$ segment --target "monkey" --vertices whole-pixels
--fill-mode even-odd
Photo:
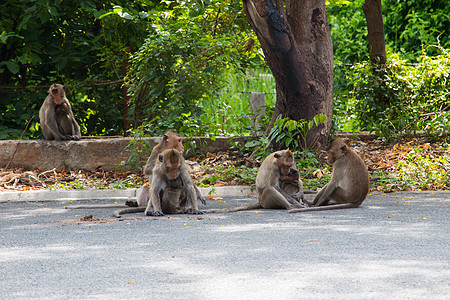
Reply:
[[[58,84],[54,84],[49,87],[48,95],[45,99],[43,104],[40,109],[39,114],[41,125],[41,129],[46,139],[51,140],[80,140],[81,136],[79,126],[75,119],[69,102],[65,93],[65,86]]]
[[[177,149],[174,148],[165,150],[158,155],[152,174],[152,181],[150,187],[150,198],[146,207],[137,207],[114,211],[112,216],[119,217],[123,214],[134,212],[143,212],[149,216],[164,216],[164,214],[184,213],[199,214],[203,214],[198,208],[196,195],[193,182],[189,174],[187,166],[181,153]]]
[[[184,137],[181,137],[179,134],[172,130],[168,130],[164,135],[160,143],[153,148],[152,152],[145,165],[143,169],[144,175],[149,178],[150,182],[154,166],[158,157],[160,153],[167,149],[177,149],[180,153],[184,153],[184,148],[183,143]],[[146,207],[148,203],[150,192],[150,187],[147,185],[143,185],[137,195],[137,201],[129,200],[125,202],[125,205],[132,207]],[[206,202],[205,199],[202,197],[198,187],[194,185],[194,187],[198,201],[201,201],[205,206]]]
[[[174,131],[169,129],[164,135],[160,143],[154,147],[154,148],[144,167],[144,174],[149,177],[149,181],[151,182],[152,172],[158,157],[160,153],[167,149],[177,149],[180,153],[184,152],[184,147],[182,142],[184,138]],[[113,208],[117,209],[130,207],[137,208],[136,211],[128,211],[131,212],[143,212],[146,206],[147,206],[150,194],[150,187],[145,184],[137,191],[137,200],[127,200],[124,205],[111,204],[99,205],[87,205],[67,206],[66,209],[88,209],[109,208]],[[206,206],[206,202],[199,190],[194,183],[194,187],[197,197],[197,201],[201,201]],[[182,187],[180,183],[178,187]]]
[[[280,188],[290,195],[295,195],[304,188],[301,180],[299,178],[299,174],[296,168],[290,168],[289,173],[284,175],[280,175]]]
[[[294,164],[294,155],[289,149],[277,151],[271,154],[263,161],[257,173],[256,180],[256,189],[258,196],[258,203],[244,206],[217,210],[212,210],[206,211],[212,213],[229,212],[233,212],[256,209],[285,209],[302,208],[307,206],[303,202],[304,200],[303,185]]]
[[[328,210],[359,207],[365,199],[369,190],[369,174],[366,166],[362,158],[341,139],[337,138],[332,141],[327,151],[327,162],[333,165],[333,169],[330,181],[319,191],[312,202],[306,201],[312,207],[304,208],[297,208],[287,211],[291,213]]]

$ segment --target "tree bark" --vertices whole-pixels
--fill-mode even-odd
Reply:
[[[370,55],[370,59],[372,63],[381,64],[385,64],[387,59],[386,56],[385,43],[384,30],[384,26],[382,12],[382,5],[381,0],[365,0],[365,2],[362,6],[363,11],[365,15],[368,29],[368,39]]]
[[[294,120],[304,119],[308,121],[321,112],[328,117],[328,123],[311,129],[307,134],[307,148],[325,148],[331,124],[332,110],[332,90],[333,64],[331,36],[325,9],[325,0],[311,0],[307,1],[291,0],[286,1],[286,18],[282,0],[243,0],[245,13],[262,46],[266,60],[274,76],[276,82],[277,98],[271,123],[265,133],[268,133],[279,114],[289,117]]]

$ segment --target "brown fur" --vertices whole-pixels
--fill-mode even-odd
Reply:
[[[176,149],[167,149],[158,155],[152,174],[152,180],[150,190],[150,198],[146,208],[143,207],[131,208],[113,212],[114,216],[119,217],[123,214],[133,212],[139,212],[144,211],[146,215],[155,216],[162,216],[166,214],[184,213],[201,214],[198,208],[194,185],[191,179],[184,159],[181,153]]]
[[[302,187],[303,187],[302,181],[298,177],[298,171],[295,169],[293,153],[289,150],[282,150],[270,154],[262,163],[258,171],[256,179],[256,188],[258,195],[258,204],[244,206],[227,209],[209,211],[212,212],[232,212],[262,208],[267,209],[288,209],[305,207],[306,206],[302,201],[304,198]],[[297,177],[297,180],[292,180],[292,176]],[[282,189],[287,187],[287,190]]]
[[[156,162],[158,155],[164,151],[168,149],[177,149],[180,153],[184,153],[183,138],[178,133],[172,130],[168,130],[164,135],[160,143],[153,148],[152,152],[145,165],[143,169],[144,175],[148,177],[151,183],[151,178]],[[137,196],[137,200],[133,201],[129,200],[125,204],[132,207],[146,207],[148,203],[150,196],[150,188],[146,185],[144,185],[139,192]],[[198,201],[201,201],[204,205],[207,202],[205,201],[197,187],[194,184],[194,187]]]
[[[79,126],[75,119],[69,102],[65,93],[65,87],[60,84],[53,84],[49,89],[48,94],[39,112],[40,124],[41,129],[47,140],[79,140],[81,137]]]
[[[360,206],[367,196],[369,189],[369,176],[367,168],[364,162],[358,154],[340,139],[336,139],[332,141],[327,152],[327,161],[334,166],[331,179],[319,192],[311,203],[308,203],[314,207],[299,209],[293,209],[289,211],[290,213],[347,208],[355,208]]]

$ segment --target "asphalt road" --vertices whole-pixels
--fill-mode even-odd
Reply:
[[[449,217],[450,193],[396,193],[369,195],[362,207],[355,209],[294,214],[281,210],[260,210],[225,214],[179,215],[156,218],[136,214],[120,220],[110,218],[111,209],[75,210],[63,209],[68,201],[0,201],[0,299],[196,299],[450,299],[450,251]],[[206,208],[241,205],[245,200],[256,202],[255,198],[227,197],[221,201],[209,200]],[[101,220],[81,223],[79,219],[90,214]]]

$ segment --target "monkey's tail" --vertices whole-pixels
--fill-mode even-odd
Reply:
[[[129,206],[118,204],[99,204],[95,205],[77,205],[65,206],[65,209],[96,209],[113,208],[117,209],[121,208],[125,208],[129,207]]]
[[[225,213],[242,211],[249,210],[257,209],[261,209],[263,207],[258,203],[256,204],[244,205],[244,206],[229,208],[221,209],[203,210],[203,212],[210,213]]]
[[[353,205],[355,204],[350,203],[347,203],[343,204],[336,204],[325,206],[310,207],[302,208],[296,208],[288,210],[288,213],[310,212],[313,211],[322,211],[340,209],[354,208],[358,206]]]
[[[120,217],[124,214],[133,213],[144,212],[146,208],[144,207],[135,207],[131,208],[121,209],[113,211],[112,216],[118,218],[122,218]]]

